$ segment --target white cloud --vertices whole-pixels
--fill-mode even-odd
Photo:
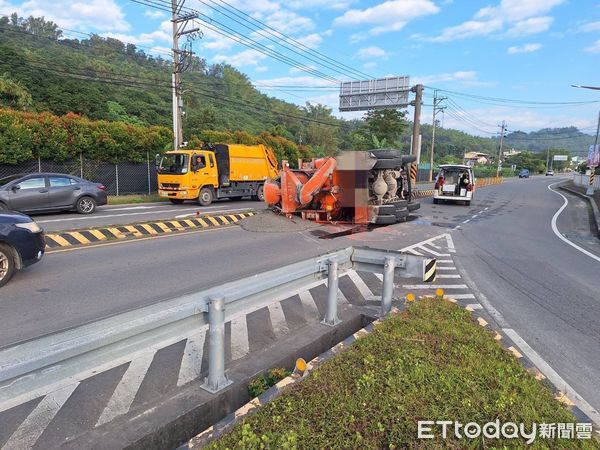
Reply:
[[[400,30],[410,21],[419,17],[426,15],[438,13],[440,9],[430,0],[389,0],[366,9],[353,9],[334,19],[334,25],[339,26],[372,26],[369,33],[376,35],[387,32]]]
[[[600,40],[597,40],[591,45],[585,48],[584,47],[584,51],[595,54],[600,54]]]
[[[55,21],[60,27],[79,29],[87,31],[90,29],[102,31],[106,31],[125,32],[130,30],[131,26],[125,19],[125,15],[120,7],[115,0],[92,0],[80,1],[58,0],[53,1],[45,0],[27,0],[19,9],[19,13],[25,16],[30,16],[38,17],[43,16],[48,20]]]
[[[355,33],[351,35],[350,34],[349,42],[352,43],[357,43],[365,40],[368,39],[368,35],[365,33]]]
[[[163,11],[157,10],[148,10],[144,12],[144,16],[149,18],[152,19],[161,19],[165,17],[165,13]]]
[[[319,44],[323,41],[323,38],[317,33],[313,33],[308,35],[297,38],[295,39],[304,45],[310,48],[314,49],[318,48]]]
[[[503,0],[496,6],[487,6],[478,10],[472,18],[458,25],[445,28],[439,35],[431,38],[424,39],[436,42],[445,42],[479,36],[485,36],[498,33],[506,29],[505,37],[517,37],[535,34],[548,30],[553,22],[553,17],[541,16],[566,0]]]
[[[479,80],[477,72],[473,71],[458,71],[454,72],[444,73],[425,76],[418,76],[411,80],[416,84],[420,84],[429,85],[437,83],[446,83],[451,82],[452,84],[467,87],[487,87],[494,86],[496,82],[487,82]]]
[[[389,55],[387,52],[379,47],[375,46],[366,47],[362,48],[356,53],[356,57],[360,59],[381,58],[385,58]]]
[[[267,57],[263,54],[255,50],[249,49],[232,55],[217,55],[213,58],[214,62],[219,63],[224,63],[239,68],[247,66],[258,66],[261,61]]]
[[[259,66],[254,69],[255,72],[260,73],[268,71],[268,67],[264,66]]]
[[[507,52],[510,54],[526,53],[530,53],[534,52],[538,50],[542,47],[542,45],[538,43],[529,43],[531,44],[526,44],[522,46],[512,46],[508,48]]]
[[[367,70],[371,70],[375,68],[378,65],[376,64],[378,63],[370,61],[372,62],[368,62],[363,65],[363,68]]]
[[[592,22],[584,23],[579,29],[580,31],[587,32],[591,32],[600,31],[600,21],[594,21],[596,22]]]
[[[517,22],[509,28],[506,34],[510,37],[521,37],[540,33],[548,30],[554,20],[554,17],[544,16],[539,17],[535,17],[523,20]]]
[[[298,1],[294,0],[286,2],[286,5],[294,9],[324,9],[343,10],[348,8],[351,4],[356,3],[357,0],[303,0]]]

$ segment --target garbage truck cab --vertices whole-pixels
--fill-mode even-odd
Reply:
[[[271,149],[263,145],[217,144],[203,147],[197,150],[184,150],[170,151],[157,158],[158,188],[160,197],[168,198],[173,204],[180,204],[187,200],[193,200],[204,206],[210,205],[214,199],[250,197],[256,200],[264,200],[263,189],[265,179],[277,176],[277,160]]]

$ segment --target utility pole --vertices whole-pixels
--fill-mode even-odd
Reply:
[[[172,103],[173,125],[173,133],[174,137],[173,144],[175,150],[179,149],[183,142],[182,119],[183,113],[183,105],[181,81],[180,75],[189,67],[193,53],[191,50],[191,43],[195,38],[199,36],[200,28],[186,29],[188,23],[198,17],[195,13],[183,15],[180,14],[186,0],[171,0],[172,14],[172,42],[173,62],[172,85]],[[188,34],[188,40],[181,50],[179,44],[179,38]]]
[[[550,154],[549,156],[550,148],[549,146],[547,149],[547,158],[546,171],[550,170],[549,169],[550,159],[549,160]]]
[[[594,186],[593,186],[595,170],[596,170],[596,166],[592,165],[590,167],[590,182],[588,183],[588,187],[586,191],[586,195],[591,196],[595,195],[594,194]],[[599,110],[597,129],[594,146],[594,150],[596,153],[597,149],[600,131],[600,112]]]
[[[430,182],[433,181],[433,173],[434,151],[435,142],[436,120],[436,116],[437,112],[443,111],[446,107],[438,107],[439,103],[447,98],[443,97],[437,98],[437,89],[434,93],[433,108],[432,131],[432,135],[430,157],[430,162],[429,175],[428,179]]]
[[[417,157],[416,163],[418,164],[420,159],[419,137],[420,133],[420,123],[421,109],[422,99],[423,85],[419,84],[410,89],[415,92],[414,109],[414,115],[413,130],[412,143],[411,154]]]
[[[497,177],[501,176],[500,175],[501,167],[501,160],[503,145],[504,136],[506,129],[506,124],[504,120],[500,126],[501,128],[498,156],[497,173]]]

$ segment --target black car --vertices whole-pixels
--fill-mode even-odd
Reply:
[[[36,222],[26,215],[17,212],[9,211],[0,211],[0,287],[6,284],[13,275],[15,270],[24,268],[37,262],[42,258],[45,248],[45,241],[43,231]]]
[[[36,173],[25,175],[16,175],[0,179],[0,210],[12,210],[26,212],[43,212],[67,210],[75,210],[82,214],[90,214],[94,212],[96,207],[107,204],[107,195],[102,184],[91,182],[72,175],[49,173]]]

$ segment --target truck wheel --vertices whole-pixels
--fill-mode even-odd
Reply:
[[[395,215],[398,220],[404,220],[409,217],[409,212],[407,207],[402,207],[404,208],[400,208],[396,209]]]
[[[212,189],[208,187],[203,187],[200,192],[198,199],[198,204],[202,206],[209,206],[212,202],[214,198]]]
[[[14,273],[15,269],[15,263],[12,248],[4,244],[0,244],[0,287],[6,284],[10,280]]]
[[[399,158],[383,159],[379,159],[375,164],[373,167],[373,170],[390,169],[400,169],[402,165],[402,159],[401,157]]]
[[[378,215],[375,219],[375,223],[381,225],[386,225],[395,224],[398,220],[395,215]]]
[[[177,199],[171,198],[169,199],[172,204],[176,204],[177,205],[185,203],[183,199]]]
[[[257,190],[257,194],[252,196],[252,200],[259,201],[264,201],[264,189],[262,185],[260,185]]]
[[[392,159],[401,158],[401,156],[400,151],[396,150],[386,149],[379,149],[377,150],[370,150],[369,153],[371,153],[378,159]]]
[[[420,203],[418,202],[410,202],[408,205],[408,210],[412,212],[420,208]]]

